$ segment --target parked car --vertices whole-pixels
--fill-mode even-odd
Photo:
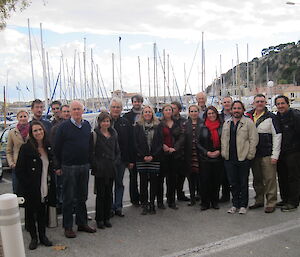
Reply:
[[[0,137],[0,155],[1,159],[0,164],[0,181],[2,178],[4,169],[5,170],[10,170],[10,168],[8,165],[8,163],[6,157],[6,149],[8,138],[9,131],[14,128],[15,128],[16,124],[14,124],[6,128],[2,131],[2,133]]]

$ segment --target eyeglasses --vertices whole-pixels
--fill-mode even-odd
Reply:
[[[259,100],[255,101],[255,103],[265,103],[265,101],[263,100]]]
[[[188,112],[193,113],[197,113],[199,111],[195,110],[191,110]]]
[[[112,109],[121,109],[121,106],[111,106]]]
[[[52,110],[59,110],[61,108],[59,107],[53,107]]]

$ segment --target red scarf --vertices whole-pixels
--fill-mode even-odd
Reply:
[[[29,131],[29,125],[30,127],[29,123],[25,125],[17,124],[17,129],[19,130],[22,137],[24,141],[25,141],[28,135]]]
[[[218,130],[217,130],[220,126],[220,122],[219,120],[211,121],[208,119],[206,119],[205,122],[206,127],[208,128],[211,134],[211,140],[212,138],[214,148],[219,148],[220,146],[220,139],[218,134]]]

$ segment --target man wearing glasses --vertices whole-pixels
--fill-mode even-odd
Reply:
[[[277,162],[280,152],[282,135],[280,129],[277,117],[266,108],[266,97],[262,94],[257,94],[254,98],[254,103],[255,109],[249,112],[248,116],[253,119],[258,131],[259,137],[259,142],[257,146],[256,156],[253,162],[252,170],[253,174],[253,184],[256,194],[255,199],[255,203],[248,208],[250,209],[255,209],[263,207],[266,199],[265,213],[271,213],[275,211],[277,199],[277,182],[276,178]]]

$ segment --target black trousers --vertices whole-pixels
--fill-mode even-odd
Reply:
[[[214,204],[218,203],[219,199],[219,194],[221,178],[223,171],[223,165],[224,167],[223,161],[202,161],[202,168],[203,168],[200,173],[201,179],[201,205],[204,206],[210,206],[211,203]]]
[[[140,196],[138,188],[138,173],[135,165],[132,169],[129,169],[129,189],[130,199],[131,203],[138,203],[140,200]]]
[[[222,198],[227,199],[229,200],[230,198],[230,185],[228,179],[227,173],[225,167],[223,170],[221,185]]]
[[[29,232],[31,236],[31,238],[37,238],[37,229],[38,228],[39,237],[41,238],[41,237],[45,236],[46,226],[46,207],[45,203],[41,203],[33,205],[27,202],[27,204],[25,208],[25,212],[27,213],[26,223]],[[30,201],[30,199],[26,199],[26,201]],[[37,228],[36,227],[36,222],[37,224]]]
[[[114,180],[109,178],[107,182],[104,178],[99,178],[95,177],[96,195],[96,213],[95,220],[98,221],[103,221],[108,220],[110,219],[110,215],[112,203],[112,192],[113,184]]]
[[[149,200],[148,186],[150,183],[150,202],[153,206],[154,204],[155,198],[157,194],[157,183],[159,174],[148,172],[140,172],[140,200],[142,205],[144,205],[148,204]]]
[[[278,179],[281,199],[286,203],[288,203],[297,206],[299,205],[300,189],[300,151],[295,153],[286,154],[280,157],[277,166]]]
[[[177,198],[181,198],[185,196],[183,189],[184,183],[186,177],[184,165],[185,165],[185,162],[180,160],[179,162],[178,160],[178,166],[179,164],[177,171],[178,169],[178,172],[176,182],[176,188]]]
[[[191,172],[188,176],[189,188],[191,201],[194,201],[195,200],[195,196],[197,184],[199,180],[199,173]]]
[[[163,195],[163,187],[164,177],[163,178],[164,174],[166,178],[167,190],[167,202],[169,205],[175,203],[176,180],[177,176],[178,168],[178,164],[179,160],[175,159],[173,155],[164,155],[161,161],[161,173],[159,177],[159,185],[158,196],[159,202],[161,201],[162,203]]]

